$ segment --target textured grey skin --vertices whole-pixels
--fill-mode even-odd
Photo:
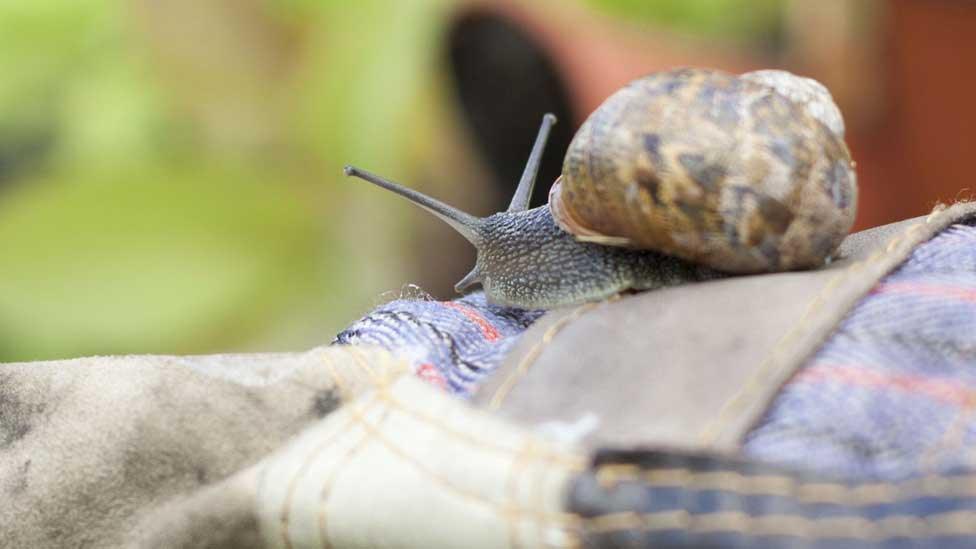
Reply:
[[[565,157],[559,219],[577,219],[565,231],[556,224],[549,207],[527,209],[554,115],[545,115],[509,210],[480,219],[415,191],[350,165],[344,171],[398,194],[443,220],[477,247],[476,267],[454,287],[461,294],[480,282],[492,303],[523,308],[552,308],[603,299],[627,290],[645,290],[723,276],[712,268],[739,273],[819,267],[847,233],[856,209],[856,180],[849,152],[843,142],[843,121],[827,90],[817,82],[780,71],[756,71],[740,79],[719,71],[684,69],[639,78],[609,98],[582,126]]]
[[[351,165],[344,169],[346,175],[360,178],[400,195],[444,221],[472,243],[477,249],[476,267],[454,287],[462,294],[480,282],[490,303],[527,309],[546,309],[604,299],[627,290],[646,290],[722,276],[718,272],[677,258],[650,251],[631,249],[578,241],[575,236],[558,228],[548,206],[531,209],[527,208],[538,171],[539,163],[551,127],[555,122],[555,116],[546,114],[524,172],[508,210],[485,218],[477,218],[423,194]]]
[[[608,246],[578,241],[555,224],[547,206],[519,212],[504,212],[482,219],[476,228],[479,239],[476,271],[488,298],[493,303],[515,307],[545,309],[603,299],[627,290],[646,290],[723,276],[718,272],[660,253]]]

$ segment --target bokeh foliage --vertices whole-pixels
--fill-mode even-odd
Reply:
[[[412,230],[396,200],[368,200],[340,175],[342,164],[353,163],[388,174],[430,171],[451,139],[438,137],[451,113],[439,51],[446,14],[459,3],[452,0],[363,1],[283,0],[171,0],[3,0],[0,4],[0,280],[0,361],[56,358],[94,354],[302,348],[321,343],[376,302],[378,293],[408,283]],[[689,2],[590,0],[613,13],[695,23],[710,32],[725,20],[714,15],[742,9],[739,2]]]
[[[756,45],[779,40],[780,24],[786,2],[782,0],[585,0],[593,7],[629,20],[648,22],[689,34]]]
[[[340,166],[351,159],[385,170],[409,160],[402,145],[417,117],[410,112],[429,76],[436,2],[396,3],[245,2],[107,2],[88,0],[7,0],[0,3],[0,259],[0,360],[54,358],[96,353],[153,352],[187,353],[219,349],[296,348],[327,342],[336,330],[372,304],[376,285],[397,277],[396,239],[379,233],[369,247],[351,234],[356,224],[374,218],[394,229],[398,219],[374,207],[349,205]],[[362,268],[373,265],[387,270],[374,277]]]

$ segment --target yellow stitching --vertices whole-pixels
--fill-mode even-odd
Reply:
[[[374,427],[365,419],[357,414],[353,414],[363,429],[370,432],[373,437],[389,451],[423,474],[436,482],[449,491],[467,500],[490,507],[500,513],[508,511],[508,507],[490,500],[479,494],[457,486],[436,471],[427,467],[423,462],[411,455],[391,441]],[[519,512],[523,512],[535,518],[535,520],[540,520],[546,513],[536,510],[519,509]],[[558,513],[554,516],[560,517],[564,514]]]
[[[962,446],[966,432],[976,410],[976,400],[971,396],[966,399],[963,407],[959,410],[938,441],[927,447],[919,461],[921,465],[918,468],[927,473],[933,473],[936,467],[939,455],[944,455],[959,450]]]
[[[332,493],[332,487],[338,477],[340,469],[344,467],[346,463],[350,462],[356,455],[364,449],[366,445],[372,438],[366,432],[354,446],[348,449],[341,455],[323,483],[320,491],[319,502],[317,517],[317,528],[322,544],[322,548],[331,547],[327,530],[328,524],[326,520],[326,511],[329,498]],[[379,425],[383,423],[389,415],[390,411],[389,408],[383,410],[378,420]]]
[[[348,349],[350,356],[355,355],[353,362],[354,365],[366,374],[367,378],[375,385],[379,380],[373,371],[368,365],[368,361],[364,360],[356,360],[356,357],[361,357],[361,350],[353,346],[349,346]],[[382,357],[384,355],[378,355]]]
[[[316,515],[317,529],[323,548],[331,547],[331,543],[329,542],[325,517],[327,504],[327,490],[337,476],[337,471],[343,462],[352,454],[357,453],[359,449],[370,437],[364,432],[359,441],[350,448],[338,460],[323,484],[320,494],[320,501]],[[348,410],[356,405],[356,400],[340,375],[333,359],[327,351],[322,357],[329,374],[340,393],[344,405]],[[370,395],[363,409],[367,410],[378,400],[375,395]],[[355,417],[349,414],[347,425],[355,424]],[[382,417],[384,418],[389,410],[384,410]],[[346,434],[345,428],[337,434]],[[318,448],[312,455],[318,454]],[[292,546],[289,539],[288,547]],[[319,448],[325,448],[324,443]]]
[[[326,511],[329,498],[332,493],[332,488],[339,475],[339,471],[359,453],[363,450],[372,437],[367,431],[358,442],[340,456],[324,481],[320,490],[319,503],[317,517],[317,528],[323,549],[331,546],[327,530]],[[382,412],[377,421],[378,426],[383,424],[389,415],[390,410],[387,406]],[[355,406],[355,403],[350,403],[350,407]],[[365,405],[362,410],[367,411]]]
[[[375,397],[389,403],[388,392],[384,390],[388,387],[388,383],[376,376],[368,366],[360,351],[354,347],[350,346],[348,355],[355,366],[367,373],[371,380],[377,382],[371,387],[382,389],[375,392]],[[324,353],[323,358],[331,376],[340,393],[344,403],[354,401],[356,397],[345,383],[329,353]],[[384,353],[378,356],[387,363],[394,363],[394,367],[387,370],[396,375],[388,376],[394,381],[407,373],[406,368],[400,367],[400,363],[393,360],[389,354]]]
[[[518,451],[481,439],[452,427],[433,416],[419,410],[410,407],[398,399],[388,390],[382,390],[379,395],[391,406],[412,416],[418,421],[428,425],[440,431],[449,438],[460,440],[470,446],[489,451],[503,454],[512,457],[516,455]],[[577,473],[585,470],[585,460],[581,457],[568,452],[559,452],[547,451],[546,456],[550,458],[568,473]],[[390,371],[398,372],[396,379],[409,372],[404,368],[390,368]],[[338,378],[333,368],[333,376],[342,393],[344,385]],[[393,357],[384,353],[383,360],[390,361]],[[354,360],[362,360],[362,355],[357,352]],[[388,387],[387,383],[382,387]]]
[[[334,364],[332,358],[330,357],[330,353],[327,352],[322,354],[322,358],[328,373],[332,379],[333,383],[340,393],[340,399],[343,404],[347,403],[346,398],[351,396],[348,391],[342,378]]]
[[[462,498],[475,503],[486,506],[501,514],[509,511],[508,507],[493,501],[479,494],[457,486],[448,479],[426,465],[390,440],[363,416],[354,410],[350,410],[350,414],[360,426],[371,434],[372,438],[384,446],[390,452],[447,490]],[[518,511],[529,516],[534,520],[543,520],[548,516],[552,516],[551,520],[562,522],[575,520],[575,514],[562,512],[549,513],[533,509],[519,508]],[[359,360],[358,354],[353,356],[354,360]]]
[[[550,343],[557,333],[567,325],[598,305],[600,303],[588,303],[578,307],[568,314],[558,320],[545,331],[539,341],[535,343],[519,362],[517,366],[506,378],[493,395],[488,405],[488,410],[497,410],[517,383],[525,374],[541,353],[544,347]]]
[[[541,454],[537,451],[538,446],[533,443],[530,447],[530,457],[536,457],[539,470],[529,479],[534,481],[534,485],[531,491],[530,505],[537,509],[541,509],[545,508],[547,503],[545,493],[549,472],[554,468],[558,469],[558,463],[554,461],[551,454]],[[538,538],[547,547],[565,547],[572,546],[573,542],[570,540],[568,545],[559,545],[549,542],[547,532],[556,527],[566,527],[562,524],[556,525],[544,520],[537,523]],[[554,465],[551,469],[550,465]]]
[[[279,520],[282,530],[282,540],[286,548],[292,548],[290,536],[290,518],[292,500],[297,486],[296,481],[302,476],[317,454],[323,449],[328,442],[333,441],[336,437],[346,434],[346,428],[354,422],[350,417],[344,424],[322,442],[306,459],[289,481],[286,497]],[[323,356],[326,360],[326,367],[335,387],[339,390],[343,404],[349,404],[350,396],[327,351]],[[372,406],[377,400],[371,397],[366,404],[367,408]]]
[[[701,445],[710,446],[729,420],[728,418],[737,416],[733,412],[747,404],[755,392],[759,390],[770,368],[775,364],[775,360],[782,351],[790,346],[793,340],[805,331],[808,319],[826,302],[826,298],[849,276],[868,264],[872,264],[884,256],[884,252],[878,251],[867,259],[854,263],[833,277],[824,285],[792,328],[773,347],[740,391],[725,402],[713,421],[706,426],[698,437]],[[925,226],[920,223],[916,223],[890,242],[886,249],[893,250],[901,242]],[[936,219],[945,210],[939,210],[931,213],[925,220],[925,225]]]
[[[849,505],[868,505],[892,503],[928,496],[963,497],[976,497],[976,475],[942,476],[930,476],[894,483],[875,483],[856,485],[826,482],[801,482],[794,477],[783,475],[759,475],[751,476],[733,471],[696,472],[683,468],[650,470],[628,478],[621,475],[612,478],[615,483],[625,480],[641,482],[648,488],[675,487],[697,490],[713,490],[751,496],[776,496],[791,497],[801,503],[827,503]],[[599,481],[603,472],[602,467],[593,472]]]
[[[279,519],[282,530],[283,541],[286,548],[290,549],[292,546],[289,533],[292,502],[300,478],[306,474],[308,469],[320,453],[331,443],[341,436],[347,434],[346,429],[352,424],[352,420],[347,418],[341,426],[337,426],[334,431],[322,440],[306,457],[299,469],[294,473],[289,481],[285,499]],[[367,410],[378,401],[371,397],[363,406]]]
[[[436,428],[448,436],[462,441],[469,445],[493,452],[511,455],[518,453],[510,448],[481,439],[452,427],[433,416],[419,410],[411,408],[396,398],[391,394],[388,402],[399,410],[405,412],[421,422]],[[561,467],[572,472],[580,472],[585,470],[585,460],[568,452],[557,452],[545,450],[539,454],[550,459]]]
[[[702,534],[732,532],[756,536],[783,536],[810,539],[825,539],[844,538],[877,541],[901,537],[920,539],[943,536],[960,536],[976,534],[976,511],[955,511],[931,515],[928,520],[909,515],[892,516],[876,520],[865,519],[860,517],[835,517],[813,518],[785,514],[775,515],[753,516],[740,512],[716,512],[689,516],[688,511],[679,510],[643,514],[631,513],[616,513],[582,519],[590,533],[609,533],[628,530],[655,531],[680,529]]]
[[[330,353],[326,352],[322,356],[329,374],[340,393],[341,400],[343,404],[347,404],[352,401],[353,395],[340,374],[333,360],[330,356]]]
[[[917,223],[909,227],[904,234],[897,238],[891,240],[886,246],[883,253],[876,252],[876,254],[871,256],[876,258],[886,254],[890,254],[899,246],[904,242],[906,238],[922,230],[928,222],[924,223]]]
[[[556,523],[544,519],[537,521],[538,538],[545,547],[554,547],[564,549],[578,549],[581,543],[578,533],[578,523],[575,514],[563,521]],[[534,463],[540,469],[529,479],[534,481],[534,488],[530,505],[538,509],[546,508],[545,488],[549,473],[554,469],[560,469],[559,464],[555,459],[560,456],[552,453],[538,453],[539,446],[531,440],[527,448],[528,457],[541,458],[541,462]],[[550,540],[547,533],[556,528],[561,528],[565,537],[558,543]],[[548,467],[551,463],[555,467]]]
[[[317,516],[318,532],[324,547],[330,547],[325,516],[330,486],[334,483],[342,466],[363,449],[371,437],[368,431],[364,430],[364,434],[361,439],[338,459],[322,486]],[[336,366],[334,359],[327,352],[322,355],[329,374],[340,393],[346,408],[349,412],[349,424],[360,423],[358,414],[351,411],[358,409],[355,397],[345,383]],[[350,348],[354,364],[366,373],[371,380],[376,382],[376,386],[385,387],[385,380],[378,378],[365,361],[360,362],[358,351],[354,351]],[[367,413],[371,407],[381,399],[382,393],[376,392],[368,397],[368,399],[361,409]],[[389,415],[390,407],[388,406],[381,413],[378,423],[382,424]],[[398,372],[400,376],[404,373],[402,368],[388,368],[387,372]],[[389,357],[383,354],[383,360],[389,361]],[[286,542],[290,548],[290,538]],[[324,448],[324,442],[319,448]],[[344,434],[343,430],[337,434]]]
[[[830,482],[802,483],[790,476],[764,475],[750,477],[734,472],[713,472],[696,474],[685,470],[650,471],[643,479],[655,486],[686,486],[691,475],[696,478],[696,487],[700,489],[730,491],[748,495],[765,495],[793,497],[803,503],[827,503],[861,505],[888,503],[930,495],[946,495],[952,497],[976,496],[976,476],[940,477],[926,477],[895,484],[877,483],[852,486]]]
[[[404,367],[402,361],[396,360],[388,353],[383,353],[378,356],[383,363],[380,368],[381,372],[379,375],[370,368],[368,360],[363,359],[364,353],[361,349],[354,346],[348,346],[349,354],[353,356],[353,363],[366,373],[374,388],[384,390],[388,388],[390,384],[409,371]]]
[[[582,549],[583,545],[582,536],[583,525],[582,527],[582,517],[576,514],[570,514],[566,521],[566,525],[562,526],[563,532],[567,538],[564,549]]]
[[[782,336],[759,366],[750,377],[748,381],[738,393],[726,401],[716,417],[702,432],[699,437],[700,444],[710,446],[727,421],[725,418],[738,408],[742,406],[741,402],[748,402],[748,397],[758,390],[766,374],[773,364],[781,349],[787,348],[792,341],[802,333],[800,328],[805,327],[807,318],[813,315],[825,301],[824,297],[830,294],[839,283],[848,276],[851,271],[852,266],[832,277],[809,304],[800,319],[789,332]]]
[[[437,418],[425,412],[410,407],[398,399],[384,386],[382,392],[383,399],[392,406],[406,413],[421,423],[433,427],[449,438],[459,440],[470,446],[512,457],[517,456],[518,450],[513,450],[504,446],[483,440],[462,431],[458,430]],[[546,452],[559,466],[570,473],[583,471],[586,467],[583,459],[568,452]],[[408,372],[404,371],[400,375]]]
[[[598,467],[594,472],[596,480],[601,487],[605,489],[610,489],[622,480],[630,480],[643,474],[643,470],[636,465],[630,464],[606,464]]]
[[[518,470],[527,466],[531,459],[534,457],[531,452],[533,441],[529,438],[520,449],[510,464],[506,478],[506,492],[511,502],[517,502],[519,499],[519,480]],[[521,546],[518,531],[521,525],[519,521],[521,517],[516,504],[511,506],[511,513],[506,513],[505,517],[509,528],[509,537],[510,547],[517,548]]]
[[[593,517],[585,517],[581,520],[589,532],[596,533],[604,533],[623,530],[628,530],[635,529],[643,524],[643,517],[646,516],[635,512],[620,512],[601,515]],[[672,518],[669,522],[668,518],[680,514],[688,515],[687,511],[673,511],[661,512],[654,514],[664,523],[669,523],[674,524],[675,520]],[[675,524],[672,528],[679,528]]]

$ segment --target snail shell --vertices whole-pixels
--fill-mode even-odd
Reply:
[[[550,209],[559,226],[584,241],[656,250],[727,272],[744,273],[812,268],[823,264],[848,232],[854,220],[857,194],[856,178],[850,154],[843,138],[843,121],[827,90],[814,81],[780,71],[761,71],[737,77],[717,70],[684,69],[653,74],[634,81],[608,98],[584,123],[568,148],[561,176],[550,193]]]

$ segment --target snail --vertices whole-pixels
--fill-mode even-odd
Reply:
[[[545,115],[509,209],[484,218],[474,217],[420,193],[349,165],[344,172],[400,194],[448,223],[477,248],[476,266],[454,288],[461,294],[480,282],[490,302],[507,306],[545,309],[603,299],[628,290],[646,290],[720,276],[817,268],[827,262],[853,224],[857,194],[854,164],[843,138],[843,120],[828,91],[818,82],[782,71],[758,71],[738,76],[715,70],[687,68],[652,74],[634,81],[610,96],[583,124],[568,147],[561,175],[553,184],[548,205],[529,209],[528,204],[554,116]]]

